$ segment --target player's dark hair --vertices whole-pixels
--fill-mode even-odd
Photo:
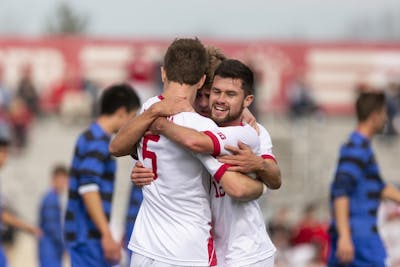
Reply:
[[[63,174],[68,175],[69,173],[68,169],[65,165],[61,164],[58,164],[53,167],[52,172],[53,177],[54,177],[59,174]]]
[[[100,102],[100,115],[110,115],[117,111],[121,107],[125,107],[128,113],[129,112],[140,107],[140,100],[134,89],[130,85],[126,83],[121,83],[123,84],[118,84],[112,85],[104,90],[101,97]]]
[[[230,59],[226,59],[219,65],[215,72],[214,76],[218,76],[222,78],[226,78],[239,79],[241,80],[242,86],[241,86],[245,93],[245,96],[254,94],[254,75],[251,69],[243,63],[238,60]]]
[[[193,39],[176,39],[168,48],[164,58],[164,64],[163,66],[168,80],[182,84],[194,85],[199,82],[201,78],[205,75],[208,64],[208,59],[205,47],[203,45],[197,38]]]
[[[385,96],[383,92],[361,92],[358,97],[356,103],[356,111],[357,119],[360,123],[368,119],[373,112],[379,111],[386,105],[386,101]]]

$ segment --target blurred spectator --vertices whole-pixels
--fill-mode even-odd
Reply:
[[[326,262],[328,250],[329,238],[327,231],[327,225],[321,222],[317,219],[315,214],[317,209],[316,204],[310,203],[304,208],[302,216],[300,220],[294,228],[293,233],[291,240],[292,245],[295,246],[306,244],[312,246],[314,253],[313,262],[322,264]]]
[[[273,216],[268,224],[268,233],[270,234],[271,240],[276,247],[277,251],[275,257],[275,266],[288,266],[288,254],[290,247],[290,239],[292,230],[291,229],[291,225],[289,221],[289,210],[285,207],[281,207]]]
[[[387,107],[387,113],[388,117],[387,124],[384,130],[384,134],[391,136],[393,135],[397,135],[398,134],[395,123],[395,118],[400,115],[400,84],[397,82],[390,82],[385,92],[386,93]]]
[[[10,122],[12,127],[13,135],[14,140],[13,141],[18,151],[25,148],[27,144],[27,138],[30,125],[32,121],[32,115],[25,103],[21,98],[17,97],[12,100],[10,105],[9,114]]]
[[[56,165],[52,171],[51,189],[43,196],[40,207],[40,215],[39,222],[41,230],[43,234],[39,240],[39,259],[40,267],[62,267],[62,259],[65,249],[62,233],[62,220],[64,213],[66,202],[68,183],[68,173],[67,168],[63,165]]]
[[[389,266],[396,267],[400,267],[400,219],[400,205],[392,201],[383,201],[379,209],[378,216],[378,227],[387,251],[388,257],[388,262]]]
[[[0,109],[4,111],[5,110],[7,110],[9,105],[11,101],[11,91],[9,87],[7,87],[4,81],[4,70],[2,65],[0,65]]]
[[[39,104],[39,98],[36,87],[34,85],[32,79],[32,74],[31,67],[29,66],[25,66],[22,71],[22,75],[17,88],[17,96],[22,99],[25,103],[26,106],[31,113],[32,114],[37,115],[40,113]]]
[[[98,85],[94,82],[88,79],[83,79],[82,82],[81,88],[83,88],[83,90],[90,99],[89,98],[91,105],[91,116],[92,118],[96,118],[98,114],[98,108],[97,103],[99,95],[100,89]]]
[[[287,90],[287,97],[291,116],[296,118],[297,117],[307,116],[319,111],[319,108],[311,94],[312,90],[305,80],[305,77],[298,75],[295,79],[291,84]]]

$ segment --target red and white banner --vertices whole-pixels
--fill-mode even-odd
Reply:
[[[352,109],[356,85],[363,83],[384,87],[387,82],[400,78],[400,44],[326,43],[271,42],[265,41],[246,42],[203,40],[204,44],[219,47],[229,58],[237,58],[250,65],[257,75],[257,106],[264,111],[284,111],[287,105],[286,90],[289,85],[299,74],[303,75],[309,84],[310,91],[319,105],[330,113],[347,113]],[[77,79],[85,78],[96,82],[102,86],[121,81],[132,80],[140,87],[159,86],[155,81],[158,68],[166,48],[171,40],[115,40],[60,37],[32,39],[0,38],[0,65],[3,71],[3,80],[9,87],[15,87],[21,74],[21,70],[28,65],[31,69],[34,81],[42,93],[67,76]]]

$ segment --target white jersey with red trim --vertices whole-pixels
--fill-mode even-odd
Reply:
[[[214,232],[214,237],[217,253],[219,266],[235,267],[244,266],[250,266],[259,261],[264,260],[274,255],[276,249],[268,236],[260,207],[258,201],[254,200],[246,202],[234,200],[225,193],[219,183],[215,179],[212,181],[211,196],[211,202]],[[261,156],[265,155],[272,156],[272,144],[268,133],[260,124],[260,135],[259,137],[253,128],[255,134],[252,138],[260,142],[260,148],[250,146],[255,153]],[[235,139],[235,131],[224,132],[222,128],[218,129],[225,135],[227,139]],[[244,130],[239,127],[234,127],[238,133]],[[246,140],[247,144],[251,143]]]
[[[215,266],[215,254],[213,240],[211,236],[211,217],[209,187],[209,174],[194,154],[161,135],[148,135],[140,140],[138,147],[138,157],[145,167],[152,168],[156,176],[154,181],[149,185],[143,187],[143,200],[135,224],[128,248],[134,252],[150,258],[176,266]],[[214,131],[217,127],[213,121],[193,112],[182,112],[168,118],[175,123],[201,131]],[[213,176],[216,172],[221,176],[225,170],[219,168],[223,165],[210,155],[206,156],[202,155],[202,160]],[[153,97],[143,105],[142,111],[161,100],[157,97]],[[218,144],[221,140],[219,136],[213,136],[214,144]]]
[[[276,159],[272,151],[273,147],[272,141],[270,135],[263,125],[257,124],[259,129],[260,148],[261,156],[265,159],[267,159],[268,158],[273,160],[276,161]]]

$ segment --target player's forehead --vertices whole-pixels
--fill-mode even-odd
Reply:
[[[215,76],[213,83],[213,89],[218,89],[224,91],[243,91],[242,87],[242,83],[241,79],[235,78],[226,78],[218,76]]]

